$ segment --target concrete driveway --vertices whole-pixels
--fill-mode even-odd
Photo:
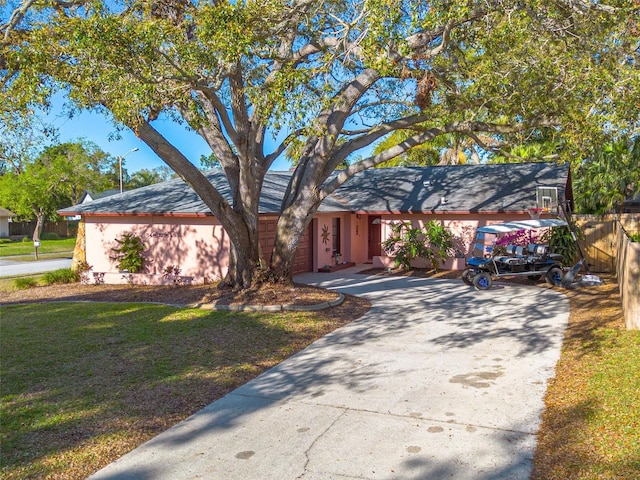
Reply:
[[[374,306],[366,316],[326,336],[304,350],[95,474],[92,479],[390,479],[528,479],[547,382],[553,375],[568,317],[568,302],[560,292],[506,283],[487,291],[476,291],[460,281],[364,276],[352,269],[332,274],[304,274],[296,280],[367,297]]]

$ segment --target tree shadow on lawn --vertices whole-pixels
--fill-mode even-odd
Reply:
[[[300,312],[280,315],[182,310],[164,306],[127,304],[96,304],[83,308],[73,303],[3,306],[2,324],[3,434],[2,462],[5,478],[20,478],[30,471],[38,477],[54,472],[65,464],[67,478],[81,478],[157,433],[165,429],[279,362],[323,334],[334,329],[340,320]],[[87,445],[93,452],[80,461],[67,458],[56,465],[54,459]]]
[[[620,449],[612,444],[610,450],[603,446],[601,440],[588,438],[590,433],[595,433],[591,425],[593,416],[611,415],[604,409],[599,398],[582,396],[583,401],[566,404],[547,405],[544,415],[546,427],[538,437],[538,443],[531,480],[546,480],[550,478],[600,478],[605,479],[636,478],[640,469],[640,450],[631,455],[620,455]],[[598,433],[614,441],[611,430]]]
[[[604,277],[604,285],[565,291],[571,303],[572,314],[575,313],[576,321],[572,321],[567,330],[565,341],[567,348],[577,349],[583,355],[594,353],[599,353],[608,345],[608,340],[600,335],[599,329],[603,327],[618,329],[624,329],[624,325],[621,307],[622,303],[618,291],[618,286],[611,277]]]

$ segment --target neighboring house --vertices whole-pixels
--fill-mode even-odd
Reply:
[[[6,238],[10,236],[9,227],[9,222],[10,218],[15,217],[14,213],[4,208],[0,207],[0,238]]]
[[[119,189],[110,189],[100,193],[90,192],[89,190],[85,190],[80,200],[79,204],[81,205],[92,202],[92,201],[114,195],[120,193]],[[65,218],[69,221],[77,221],[81,220],[81,215],[74,215],[72,216],[68,216]]]
[[[100,199],[115,195],[120,193],[119,189],[112,189],[101,192],[97,193],[86,190],[85,191],[80,201],[80,204],[90,203],[91,201]]]
[[[449,226],[458,238],[459,258],[449,260],[443,268],[460,269],[464,267],[464,256],[469,255],[474,231],[476,226],[529,217],[529,209],[545,202],[539,186],[558,196],[559,201],[573,201],[569,166],[552,163],[524,163],[371,169],[356,175],[323,202],[301,241],[294,269],[296,273],[312,271],[335,263],[335,252],[340,253],[340,262],[364,263],[381,256],[381,243],[390,232],[389,222],[405,219],[419,225],[434,218]],[[193,277],[195,282],[222,277],[228,268],[229,239],[221,225],[191,188],[178,178],[167,182],[148,186],[61,210],[60,215],[81,215],[85,221],[87,261],[95,272],[118,272],[111,250],[123,233],[133,233],[141,237],[147,246],[148,273],[159,275],[169,266],[179,266],[183,275]],[[262,251],[268,256],[272,245],[283,193],[291,176],[291,172],[269,172],[265,179],[260,206],[259,232]],[[231,191],[221,170],[211,170],[206,175],[227,199]]]

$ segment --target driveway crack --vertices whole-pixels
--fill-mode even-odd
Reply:
[[[320,439],[324,437],[329,430],[351,409],[343,409],[342,413],[337,416],[313,441],[305,451],[304,453],[306,460],[303,466],[303,471],[296,479],[302,479],[308,472],[308,466],[310,462],[309,453],[315,446]]]

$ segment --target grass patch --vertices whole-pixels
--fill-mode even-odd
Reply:
[[[571,314],[560,360],[556,368],[556,375],[549,387],[545,400],[546,405],[531,480],[559,480],[632,479],[640,478],[640,331],[625,331],[616,284],[610,284],[568,293],[571,304]]]
[[[62,284],[66,284],[78,282],[80,279],[80,274],[70,269],[59,269],[57,270],[51,271],[44,273],[43,278],[44,285]]]
[[[34,259],[34,248],[32,240],[25,242],[18,242],[4,243],[0,244],[0,257],[11,256],[24,256],[25,260]],[[41,240],[41,245],[38,249],[38,254],[46,255],[73,251],[75,246],[76,238],[65,238],[67,239],[51,240]]]
[[[18,277],[10,277],[0,278],[0,293],[7,293],[22,289],[31,288],[33,286],[37,286],[42,285],[42,274],[37,274],[35,275],[24,276]],[[20,287],[19,284],[24,282],[24,286]]]
[[[29,277],[22,277],[14,279],[13,283],[14,288],[20,290],[37,287],[39,283],[35,278]]]
[[[154,305],[94,303],[52,303],[2,306],[0,346],[2,389],[0,412],[2,451],[0,476],[5,479],[44,478],[83,478],[160,432],[269,368],[345,322],[322,312],[290,312],[278,314],[216,312]]]

